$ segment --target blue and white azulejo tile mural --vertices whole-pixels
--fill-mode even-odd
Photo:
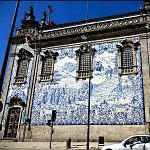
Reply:
[[[5,107],[4,115],[3,120],[3,124],[4,124],[7,112],[6,111],[8,107],[8,103],[9,103],[11,98],[15,96],[17,96],[21,98],[23,102],[27,103],[28,93],[29,86],[31,75],[33,63],[33,59],[32,57],[29,63],[29,67],[27,77],[27,82],[26,84],[22,84],[21,86],[14,85],[14,79],[16,75],[17,67],[18,56],[15,56],[15,58],[13,64],[13,68],[11,78],[10,80],[8,92],[7,99]],[[24,47],[24,46],[25,45],[21,44],[17,46],[17,50],[15,51],[19,52],[20,49]],[[25,115],[25,109],[24,109],[22,117],[23,116]],[[34,57],[34,51],[30,51],[32,54]],[[21,121],[23,122],[24,120],[22,119]]]
[[[92,47],[96,49],[97,52],[95,53],[93,61],[93,77],[91,81],[90,87],[91,91],[90,95],[91,103],[90,123],[95,125],[106,124],[144,124],[144,101],[142,80],[141,61],[141,51],[140,46],[137,51],[138,69],[138,75],[122,76],[118,76],[118,55],[116,45],[122,41],[111,41],[113,42],[99,43],[93,44]],[[31,125],[45,125],[50,118],[51,110],[55,109],[57,112],[57,118],[55,124],[62,125],[82,125],[87,124],[88,110],[88,95],[89,83],[88,79],[84,80],[80,80],[76,81],[76,72],[77,60],[75,51],[80,47],[73,47],[69,48],[63,48],[52,50],[59,53],[59,56],[58,56],[54,66],[54,78],[53,82],[38,82],[38,76],[40,73],[40,59],[39,62],[37,76],[32,107],[32,112]],[[140,39],[132,39],[135,41]]]

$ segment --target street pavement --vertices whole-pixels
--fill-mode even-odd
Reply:
[[[0,150],[49,150],[50,148],[50,143],[48,142],[12,142],[0,141]],[[52,142],[51,145],[51,149],[54,150],[63,150],[67,149],[66,144],[66,142]],[[86,142],[71,142],[71,149],[85,150],[86,148]],[[100,150],[102,148],[102,146],[98,146],[98,144],[98,142],[90,142],[89,144],[90,150],[98,150],[98,148],[99,147]],[[113,143],[111,142],[108,142],[104,143],[104,145],[108,145]]]

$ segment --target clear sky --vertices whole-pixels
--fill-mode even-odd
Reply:
[[[100,1],[102,0],[96,1],[45,1],[29,1],[25,0],[27,1],[21,1],[19,7],[19,9],[16,22],[15,27],[19,29],[21,25],[21,21],[24,17],[24,13],[29,11],[28,10],[29,6],[33,5],[34,14],[36,18],[34,19],[36,20],[40,22],[41,22],[42,14],[42,13],[45,9],[48,15],[48,9],[47,5],[51,5],[53,9],[54,13],[52,13],[51,18],[55,23],[55,24],[59,24],[78,21],[85,20],[86,18],[86,11],[88,7],[88,19],[98,18],[108,16],[125,13],[129,12],[138,11],[140,7],[144,5],[142,0],[141,1],[137,0],[132,0],[126,1],[122,0],[114,1],[113,0],[109,1]],[[13,16],[16,5],[16,1],[0,1],[0,70],[1,70],[4,57],[8,40],[9,35],[12,23]],[[15,34],[15,30],[14,30],[14,36]]]

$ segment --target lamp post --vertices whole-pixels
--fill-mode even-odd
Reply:
[[[91,77],[91,58],[90,56],[89,65],[89,76],[88,89],[89,87],[88,92],[88,114],[87,127],[87,149],[89,149],[89,142],[90,128],[90,91]],[[85,35],[83,35],[81,36],[82,40],[87,41],[88,45],[89,44],[88,41],[87,40],[87,36]],[[89,48],[89,45],[87,47]]]
[[[89,149],[89,141],[91,141],[89,140],[89,136],[90,136],[90,94],[91,94],[91,62],[92,60],[91,60],[91,55],[90,55],[90,60],[89,60],[89,82],[88,82],[88,122],[87,122],[87,149]],[[88,48],[91,48],[89,47],[90,45],[88,45]],[[88,41],[87,41],[88,42]],[[89,44],[89,43],[88,44]]]
[[[90,66],[89,70],[90,68],[89,73],[89,85],[88,83],[89,87],[88,98],[88,116],[87,129],[87,149],[89,149],[89,141],[90,127],[90,90],[91,78],[90,73],[91,75],[90,69],[91,71],[91,59],[90,61]]]

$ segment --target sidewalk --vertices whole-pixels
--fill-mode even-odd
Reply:
[[[50,146],[50,143],[48,142],[0,142],[0,150],[4,150],[9,149],[13,150],[14,148],[14,150],[19,149],[24,150],[31,149],[36,150],[36,149],[40,150],[38,149],[44,150],[48,150]],[[71,142],[71,149],[77,149],[81,150],[86,149],[86,142]],[[52,142],[51,145],[51,149],[56,149],[58,150],[63,149],[67,149],[66,146],[66,142]],[[98,142],[90,142],[89,145],[90,149],[93,150],[98,150]],[[112,143],[107,142],[107,143],[103,144],[105,145],[114,144]],[[99,150],[101,147],[100,145]]]

